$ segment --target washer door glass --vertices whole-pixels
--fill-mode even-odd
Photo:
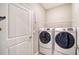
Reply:
[[[62,48],[66,49],[70,48],[74,45],[75,41],[75,40],[72,34],[71,34],[67,32],[60,32],[60,33],[56,35],[55,40],[56,43]]]
[[[42,31],[39,36],[41,42],[45,44],[48,44],[46,43],[50,42],[51,37],[49,33],[45,31]]]

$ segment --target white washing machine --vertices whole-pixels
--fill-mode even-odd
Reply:
[[[62,56],[62,54],[65,55],[73,55],[77,54],[76,51],[77,50],[76,47],[77,43],[76,45],[77,41],[76,36],[76,28],[55,28],[55,33],[54,37],[55,45],[54,54],[57,55],[61,54]]]
[[[48,55],[52,55],[53,53],[53,48],[54,44],[53,46],[54,42],[54,38],[53,40],[54,36],[53,38],[54,34],[53,33],[54,29],[50,28],[40,28],[39,35],[39,42],[38,46],[39,50],[38,48],[40,54]]]
[[[79,27],[77,27],[77,55],[79,55]]]

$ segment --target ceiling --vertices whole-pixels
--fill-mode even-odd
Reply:
[[[66,3],[41,3],[41,6],[45,9],[50,9],[64,4]]]

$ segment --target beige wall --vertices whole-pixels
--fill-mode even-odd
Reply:
[[[77,27],[77,46],[79,47],[79,3],[75,3],[71,5],[73,6],[72,9],[72,14],[73,16],[72,19],[73,17],[72,22],[72,26]],[[79,48],[77,49],[77,53],[79,56]]]
[[[33,27],[34,25],[33,31],[34,29],[33,34],[33,44],[34,48],[33,49],[34,51],[34,55],[37,51],[38,53],[38,34],[39,28],[46,26],[45,25],[45,21],[44,23],[45,19],[45,10],[39,5],[41,4],[37,4],[33,3],[35,4],[29,4],[29,5],[34,13],[34,17],[33,22],[34,20],[34,24]]]
[[[73,16],[72,21],[72,25],[75,27],[79,27],[79,4],[77,3],[71,5],[73,6],[72,9],[72,14]]]
[[[47,16],[46,20],[46,23],[47,27],[70,27],[72,24],[72,8],[71,4],[64,4],[66,5],[59,6],[55,8],[53,8],[47,11],[46,18]]]

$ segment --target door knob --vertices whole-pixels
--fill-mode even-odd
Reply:
[[[29,36],[29,39],[33,38],[31,37],[33,36]]]
[[[7,16],[0,16],[0,21],[4,20],[6,17]]]

